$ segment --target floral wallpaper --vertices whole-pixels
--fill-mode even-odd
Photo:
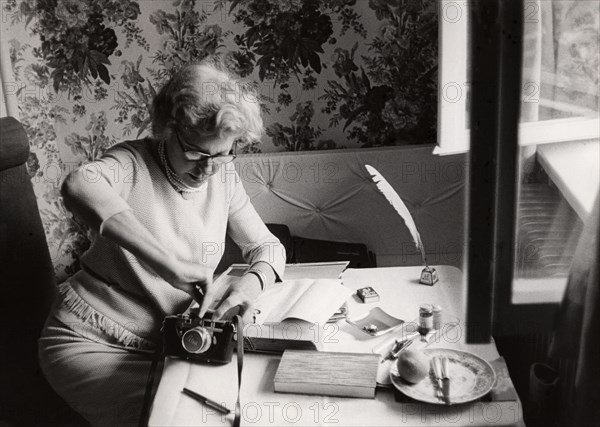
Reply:
[[[438,49],[438,5],[436,0],[228,0],[1,0],[0,40],[10,46],[10,59],[17,82],[6,89],[16,91],[21,120],[29,136],[31,153],[28,164],[59,282],[78,268],[77,257],[89,244],[89,230],[65,209],[58,190],[67,173],[82,164],[100,157],[107,148],[120,141],[146,136],[149,128],[149,106],[156,91],[180,65],[212,55],[218,55],[240,74],[257,83],[267,132],[263,139],[243,146],[244,152],[297,151],[433,143],[436,137]],[[552,35],[548,52],[554,53],[546,71],[558,77],[559,84],[551,84],[549,98],[569,104],[575,102],[595,114],[598,110],[598,3],[594,1],[564,2],[552,2],[549,27],[543,30]]]
[[[10,44],[10,54],[17,85],[20,118],[28,134],[32,150],[28,164],[59,282],[78,269],[77,258],[89,245],[89,230],[65,209],[58,190],[67,173],[82,164],[98,158],[108,147],[122,140],[144,137],[149,129],[149,107],[155,92],[180,65],[216,54],[243,76],[255,81],[260,94],[266,129],[264,139],[245,145],[244,152],[292,151],[435,143],[437,59],[437,8],[435,0],[174,0],[170,1],[106,0],[8,0],[2,2],[2,41]]]

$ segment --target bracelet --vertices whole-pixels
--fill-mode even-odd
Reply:
[[[245,272],[245,274],[249,273],[253,274],[257,276],[259,280],[261,288],[261,291],[264,291],[266,287],[267,281],[266,275],[261,271],[257,269],[251,268]]]

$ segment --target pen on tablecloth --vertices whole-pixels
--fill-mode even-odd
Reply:
[[[223,414],[229,414],[231,411],[222,405],[207,398],[197,393],[186,388],[183,388],[182,392],[187,395],[196,400],[214,409]]]

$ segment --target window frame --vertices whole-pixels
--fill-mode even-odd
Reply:
[[[473,34],[468,47],[473,54],[471,61],[472,96],[471,123],[478,123],[471,130],[468,221],[467,310],[466,340],[470,343],[486,343],[495,335],[538,332],[550,326],[559,304],[525,304],[517,305],[512,303],[516,210],[519,145],[515,143],[519,135],[521,92],[523,21],[523,8],[520,0],[476,0],[469,12]]]
[[[510,1],[502,6],[499,0],[491,2],[441,0],[440,5],[440,63],[438,147],[433,152],[440,155],[470,152],[470,168],[482,162],[492,164],[499,158],[494,174],[471,174],[467,184],[470,204],[466,215],[471,233],[468,237],[467,272],[468,284],[479,283],[467,287],[468,318],[472,328],[467,333],[468,339],[477,342],[485,342],[492,333],[504,334],[548,327],[552,322],[567,283],[566,279],[554,280],[544,290],[535,279],[514,279],[515,216],[518,191],[518,150],[523,147],[567,142],[599,140],[600,119],[579,117],[520,123],[520,108],[525,100],[522,94],[521,70],[507,82],[508,70],[522,67],[524,7],[522,1]],[[474,117],[471,110],[469,123],[481,120],[496,130],[487,134],[467,129],[467,91],[474,88],[474,77],[467,74],[468,54],[479,48],[480,55],[478,59],[480,67],[485,62],[500,68],[504,60],[504,75],[488,75],[487,87],[504,87],[501,92],[493,89],[487,92],[488,99],[495,98],[501,108]],[[489,209],[493,214],[495,229],[482,230],[475,222],[480,209]],[[478,140],[495,141],[493,150],[473,156],[473,150],[468,146]],[[512,46],[494,36],[508,30],[514,36],[517,29],[519,41]],[[483,35],[488,38],[489,45],[482,49],[473,38]],[[472,185],[479,179],[492,179],[486,188]],[[485,9],[496,9],[496,15],[482,19]],[[511,90],[517,95],[510,102],[512,106],[508,107],[507,93]],[[522,28],[510,28],[514,18],[518,20]],[[486,246],[484,236],[495,242],[495,246]],[[479,200],[483,191],[491,196],[485,201]],[[499,113],[499,121],[485,121]],[[471,54],[471,72],[474,67],[475,55]],[[511,140],[514,146],[514,152],[507,148]],[[481,33],[483,25],[491,31]],[[476,104],[471,93],[470,105]],[[479,235],[474,235],[473,230],[477,228]],[[513,142],[517,137],[519,142],[518,146]],[[492,52],[503,52],[497,56]],[[495,79],[496,86],[490,83]]]
[[[439,62],[438,109],[438,130],[437,145],[434,149],[434,154],[448,155],[468,152],[471,133],[467,125],[467,97],[471,85],[467,70],[468,66],[469,12],[472,1],[441,0],[439,4],[440,27],[439,32],[440,57]],[[520,123],[519,128],[519,146],[526,146],[595,139],[599,138],[600,118],[577,117]],[[522,102],[540,102],[544,100],[533,99],[528,95],[523,97]]]

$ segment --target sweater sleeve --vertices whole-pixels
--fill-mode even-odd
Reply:
[[[82,166],[73,172],[66,180],[70,182],[72,203],[76,203],[84,210],[92,214],[100,225],[98,230],[102,233],[102,227],[105,221],[113,216],[131,208],[126,200],[132,187],[140,177],[140,166],[136,150],[125,142],[109,148],[100,159]]]
[[[239,175],[235,173],[230,175],[233,181],[230,185],[230,203],[228,219],[228,232],[230,236],[241,249],[245,260],[248,264],[263,261],[271,265],[275,273],[277,282],[282,280],[286,259],[285,247],[281,243],[268,229],[254,208],[244,188]]]

